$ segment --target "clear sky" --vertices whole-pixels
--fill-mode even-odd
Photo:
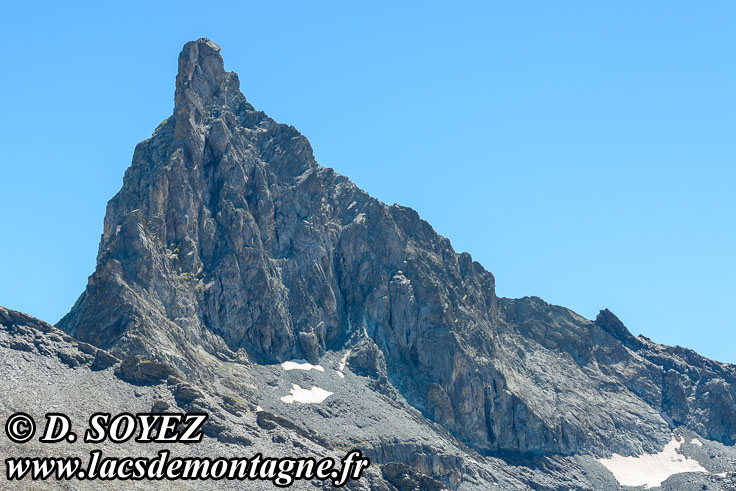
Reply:
[[[55,322],[73,305],[93,269],[107,200],[118,191],[135,146],[172,112],[177,56],[184,42],[205,36],[220,44],[227,69],[239,72],[243,91],[251,103],[279,121],[294,125],[310,139],[319,163],[332,167],[381,200],[413,207],[460,251],[467,251],[495,274],[498,293],[504,296],[536,295],[593,319],[600,308],[609,307],[635,332],[663,343],[684,345],[716,359],[736,363],[736,28],[735,1],[682,2],[669,0],[606,2],[371,2],[131,2],[82,4],[13,2],[3,5],[0,22],[3,39],[0,135],[0,304]]]

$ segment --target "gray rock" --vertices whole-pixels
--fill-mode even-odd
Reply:
[[[171,367],[163,363],[152,360],[144,359],[138,356],[129,356],[124,359],[120,365],[115,371],[115,375],[127,382],[139,385],[149,385],[158,384],[166,381],[168,377],[176,373]]]
[[[294,444],[329,449],[345,445],[321,419],[351,420],[350,434],[368,427],[383,440],[363,440],[379,460],[409,465],[447,486],[504,482],[510,487],[587,487],[574,456],[652,453],[670,439],[672,430],[689,431],[728,446],[736,442],[735,369],[681,348],[664,347],[630,334],[621,321],[605,309],[594,322],[535,297],[507,299],[496,296],[494,276],[465,253],[459,253],[411,208],[388,206],[364,193],[345,177],[316,164],[309,141],[291,126],[280,124],[253,108],[240,91],[238,76],[225,71],[219,47],[207,39],[187,43],[179,56],[174,113],[137,147],[119,193],[108,203],[96,266],[84,292],[59,325],[66,333],[124,360],[114,372],[124,381],[144,386],[166,381],[175,393],[185,380],[193,389],[180,393],[176,403],[212,412],[207,434],[218,438],[260,441],[233,430],[239,418],[253,417],[251,430],[273,444],[298,439]],[[297,411],[251,413],[223,402],[225,395],[277,403],[287,390],[268,365],[299,357],[314,363],[350,349],[344,388],[364,395],[365,402],[341,398],[338,406]],[[31,358],[65,352],[93,355],[41,322],[0,309],[10,348]],[[417,434],[392,439],[381,428],[402,429],[379,419],[388,411]],[[423,452],[413,461],[418,435],[446,444],[447,451]],[[396,465],[391,478],[422,482]],[[298,421],[325,426],[319,432]],[[83,356],[74,370],[87,370]]]
[[[16,350],[21,351],[30,352],[34,351],[34,346],[30,343],[24,340],[20,339],[18,340],[14,340],[10,342],[10,348]]]
[[[172,388],[172,392],[176,401],[178,405],[183,406],[187,405],[196,400],[204,397],[201,391],[196,388],[190,384],[182,383]]]
[[[150,412],[153,413],[162,413],[166,412],[171,408],[170,404],[162,400],[155,400],[151,408]]]
[[[95,353],[95,357],[91,365],[91,370],[103,370],[111,367],[115,365],[120,362],[120,360],[101,349],[98,349]]]
[[[89,357],[82,354],[75,350],[66,350],[64,351],[60,351],[56,354],[62,362],[73,368],[77,366],[81,365],[92,360]]]
[[[347,360],[347,364],[353,372],[363,375],[381,380],[386,380],[387,376],[385,359],[383,354],[372,339],[368,338],[362,338],[351,350]]]
[[[416,490],[439,491],[447,488],[439,482],[417,471],[413,468],[401,463],[393,462],[381,466],[382,476],[399,491],[412,491]]]

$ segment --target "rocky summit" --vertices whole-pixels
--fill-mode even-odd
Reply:
[[[80,298],[58,325],[63,335],[44,325],[40,330],[75,348],[57,356],[68,370],[110,373],[104,384],[146,388],[174,407],[211,413],[207,436],[215,442],[246,447],[268,445],[273,455],[290,455],[302,447],[318,454],[356,447],[372,458],[372,473],[359,486],[388,489],[587,488],[651,485],[616,470],[616,459],[640,459],[660,455],[673,440],[690,471],[664,473],[660,484],[671,489],[695,486],[732,487],[736,458],[736,367],[706,359],[687,349],[662,346],[632,333],[607,309],[592,321],[535,297],[511,299],[496,296],[493,275],[466,253],[459,253],[411,208],[380,203],[342,176],[316,163],[308,140],[293,127],[278,123],[253,107],[240,91],[238,75],[225,70],[219,46],[204,38],[186,44],[179,57],[173,114],[136,148],[120,192],[108,202],[95,270]],[[29,335],[14,336],[14,322],[6,312],[7,349],[19,349],[34,359],[47,355]],[[298,399],[306,393],[324,396],[321,401]]]

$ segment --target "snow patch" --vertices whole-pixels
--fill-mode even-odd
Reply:
[[[260,412],[264,410],[263,409],[259,404],[257,407],[256,405],[256,412]]]
[[[287,371],[292,370],[302,370],[306,371],[313,370],[324,372],[324,368],[319,365],[314,365],[309,363],[305,360],[289,360],[291,361],[286,361],[281,364],[282,368]]]
[[[344,372],[343,374],[346,364],[347,360],[352,350],[348,349],[347,351],[340,360],[338,364],[338,367],[336,371],[338,375],[340,378],[344,378]]]
[[[703,446],[702,442],[695,438],[693,438],[690,443],[697,446],[701,447]]]
[[[697,461],[676,452],[685,440],[677,439],[673,436],[671,441],[667,443],[661,452],[654,454],[643,454],[637,457],[627,457],[617,454],[607,459],[598,459],[598,461],[610,471],[622,486],[643,486],[647,488],[660,486],[663,481],[675,474],[690,472],[696,472],[709,473]]]
[[[282,401],[289,404],[294,402],[307,403],[321,403],[334,392],[330,392],[318,387],[314,386],[309,389],[305,389],[296,384],[293,383],[289,395],[281,397]]]

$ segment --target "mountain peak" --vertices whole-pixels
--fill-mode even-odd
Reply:
[[[215,43],[206,38],[201,38],[195,41],[191,41],[185,44],[178,58],[178,71],[176,81],[176,88],[177,94],[191,89],[204,97],[211,96],[223,81],[226,74],[222,57],[219,53],[221,48]]]
[[[616,315],[605,309],[594,323],[536,298],[498,299],[493,275],[467,255],[460,255],[411,209],[380,203],[342,176],[317,164],[307,139],[292,127],[278,123],[251,106],[239,91],[237,75],[226,71],[217,45],[204,38],[185,44],[179,59],[173,134],[170,121],[137,147],[120,191],[108,205],[96,269],[80,299],[58,325],[64,330],[123,359],[134,356],[172,366],[183,378],[210,386],[235,387],[235,393],[253,393],[254,398],[273,397],[278,413],[302,418],[304,411],[289,412],[280,396],[294,387],[286,384],[278,392],[249,378],[259,365],[301,360],[347,369],[372,379],[371,387],[393,403],[402,400],[477,452],[524,456],[656,452],[671,439],[670,420],[731,446],[736,440],[735,370],[634,339]],[[358,381],[344,375],[325,380],[347,399],[329,409],[338,416],[344,407],[363,402],[345,385]],[[390,417],[377,416],[374,455],[396,455],[414,447],[383,447],[393,430],[378,427]],[[362,406],[379,415],[373,401]],[[264,370],[279,374],[277,366]]]
[[[635,337],[617,316],[607,308],[605,308],[599,312],[594,322],[597,325],[605,331],[619,340],[628,347],[632,348],[641,346],[641,341]]]
[[[197,126],[201,117],[206,111],[206,106],[224,92],[233,91],[237,93],[240,85],[236,74],[225,71],[219,45],[206,38],[199,38],[198,40],[187,42],[184,46],[178,58],[178,72],[176,78],[175,105],[175,114],[177,118],[177,137],[184,137],[187,131]]]
[[[203,44],[217,51],[218,53],[221,49],[220,46],[216,43],[205,37],[201,37],[195,41],[193,41],[186,44]]]

